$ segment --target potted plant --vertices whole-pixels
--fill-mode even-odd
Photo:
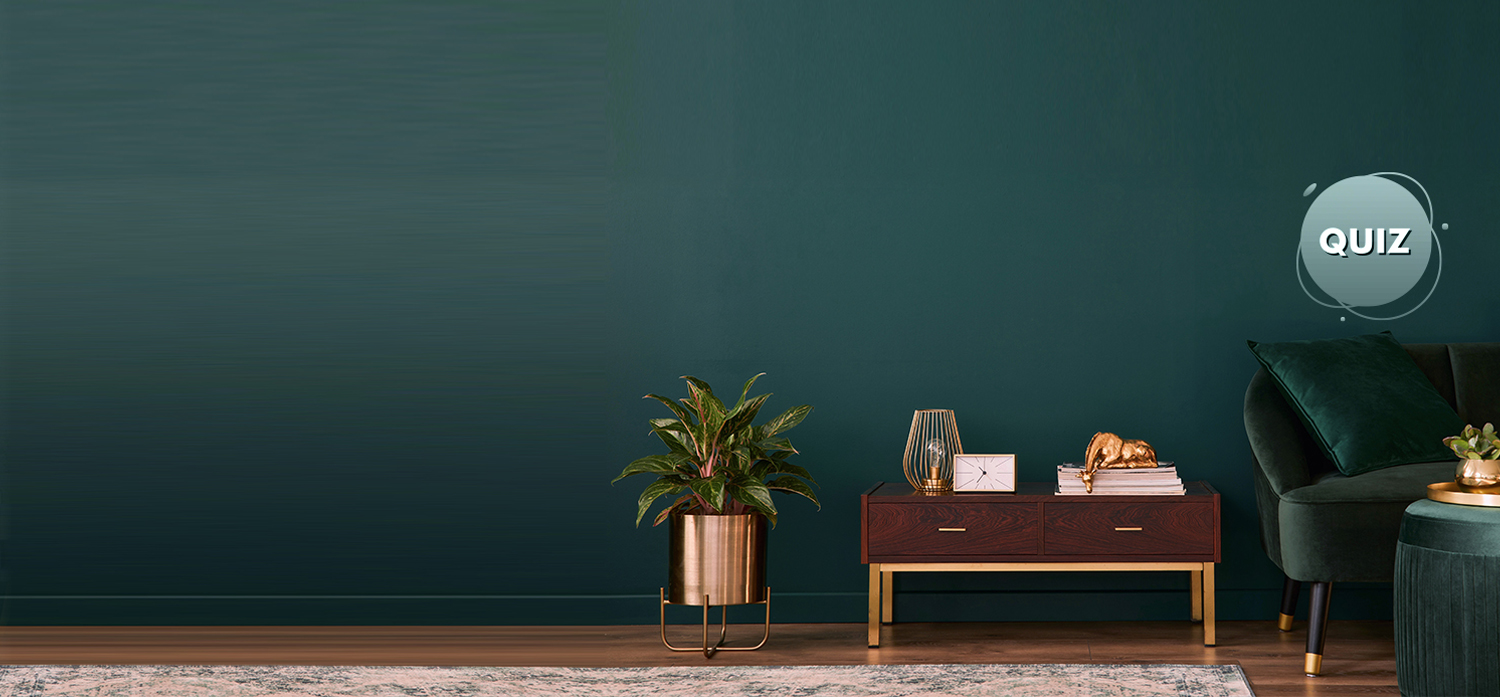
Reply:
[[[666,602],[693,605],[721,605],[765,602],[766,524],[775,525],[778,512],[770,492],[781,492],[804,496],[821,507],[809,482],[816,483],[806,470],[786,460],[798,451],[781,434],[799,424],[813,409],[807,405],[796,406],[757,426],[753,422],[770,394],[746,398],[759,374],[747,380],[735,405],[727,407],[704,381],[686,375],[689,395],[677,402],[653,393],[645,396],[667,406],[676,417],[650,419],[651,431],[667,446],[667,454],[650,455],[631,462],[612,483],[636,474],[659,475],[638,498],[637,527],[657,498],[665,494],[679,496],[655,516],[654,526],[670,520],[669,584]]]
[[[1492,423],[1486,423],[1481,430],[1468,424],[1459,435],[1445,438],[1444,442],[1464,461],[1457,468],[1456,483],[1465,491],[1490,493],[1500,489],[1500,438]]]

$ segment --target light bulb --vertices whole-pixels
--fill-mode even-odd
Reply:
[[[942,468],[946,463],[947,459],[947,448],[945,443],[939,438],[933,438],[927,442],[926,447],[929,477],[935,479],[940,479]]]

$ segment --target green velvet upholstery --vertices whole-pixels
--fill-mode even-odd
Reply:
[[[1398,686],[1402,695],[1415,696],[1485,695],[1500,697],[1500,576],[1500,509],[1453,505],[1421,499],[1406,509],[1396,553],[1395,580],[1395,625]]]
[[[1427,484],[1454,478],[1457,460],[1387,468],[1352,477],[1336,473],[1326,474],[1311,485],[1288,491],[1279,501],[1278,517],[1281,524],[1281,543],[1297,551],[1283,557],[1283,570],[1292,579],[1326,581],[1382,581],[1390,579],[1403,512],[1416,496],[1424,496]]]
[[[1500,343],[1470,343],[1466,344],[1450,344],[1449,348],[1454,374],[1465,376],[1463,381],[1455,385],[1455,402],[1459,415],[1465,422],[1480,426],[1487,422],[1500,424]]]
[[[1454,408],[1389,332],[1327,340],[1274,343],[1247,342],[1255,355],[1272,377],[1324,454],[1345,474],[1352,476],[1387,467],[1455,458],[1441,440],[1460,431],[1464,425]]]
[[[1500,558],[1500,508],[1458,505],[1424,499],[1413,503],[1405,510],[1398,541],[1407,545],[1448,552]],[[1500,575],[1485,577],[1485,583],[1500,589]]]
[[[1395,544],[1406,505],[1425,497],[1427,483],[1452,479],[1457,461],[1401,465],[1349,477],[1338,473],[1264,367],[1252,378],[1245,397],[1244,420],[1252,452],[1252,464],[1263,546],[1269,558],[1291,578],[1301,582],[1390,581],[1394,575]],[[1436,391],[1466,423],[1500,422],[1500,343],[1405,345],[1405,350]]]

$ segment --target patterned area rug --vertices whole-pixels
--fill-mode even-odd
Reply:
[[[27,697],[34,695],[151,696],[313,697],[337,696],[386,697],[489,695],[614,697],[618,695],[701,696],[897,697],[927,695],[1056,697],[1082,695],[1093,697],[1254,697],[1238,665],[946,665],[617,668],[349,667],[283,666],[9,666],[0,668],[0,696]]]

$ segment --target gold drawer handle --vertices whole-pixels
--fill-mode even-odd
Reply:
[[[943,532],[962,532],[966,531],[966,528],[938,528],[938,531]]]
[[[1144,529],[1141,527],[1115,527],[1114,530],[1117,531],[1141,531]]]

